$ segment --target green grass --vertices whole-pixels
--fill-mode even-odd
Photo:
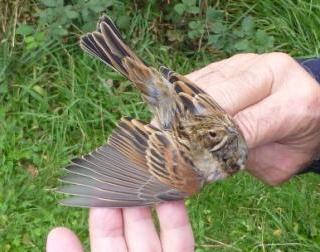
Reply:
[[[147,120],[151,116],[136,92],[127,81],[82,53],[76,44],[67,46],[60,43],[52,43],[42,46],[35,51],[17,50],[11,51],[6,42],[1,42],[0,47],[0,207],[0,251],[43,251],[46,237],[49,230],[56,226],[66,226],[74,230],[88,246],[87,210],[66,208],[57,204],[58,196],[52,190],[59,184],[58,178],[62,173],[62,167],[67,164],[72,157],[85,153],[103,144],[121,115],[127,115]],[[320,186],[320,177],[311,174],[299,177],[280,187],[274,188],[268,187],[246,174],[239,174],[230,179],[207,187],[200,195],[186,201],[197,242],[197,251],[320,251]],[[311,56],[319,54],[320,46],[320,3],[316,1],[267,1],[230,1],[219,6],[230,11],[229,21],[231,25],[248,10],[256,18],[258,26],[275,36],[275,50],[281,50],[296,56]],[[148,63],[158,65],[164,64],[182,73],[187,73],[208,63],[218,57],[202,51],[186,56],[182,53],[171,50],[168,45],[159,45],[146,22],[138,12],[132,23],[133,31],[128,35],[138,52]]]

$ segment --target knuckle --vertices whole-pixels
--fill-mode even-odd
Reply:
[[[306,85],[306,87],[300,90],[299,91],[299,98],[305,105],[303,106],[307,107],[316,103],[317,99],[317,98],[314,92],[313,88],[307,87]]]
[[[286,67],[292,64],[295,64],[296,62],[291,56],[285,53],[281,52],[273,52],[268,54],[267,55],[267,56],[270,60],[275,61],[280,65]]]
[[[285,53],[281,52],[274,52],[270,53],[267,53],[262,55],[260,59],[260,63],[264,66],[265,70],[265,74],[267,74],[269,82],[271,82],[273,87],[273,85],[278,86],[282,85],[286,81],[289,76],[288,77],[288,72],[292,72],[299,71],[298,69],[301,68],[295,59],[294,59],[289,55]],[[273,91],[273,89],[270,90]]]
[[[320,113],[319,109],[320,105],[320,91],[318,96],[313,93],[309,94],[308,98],[305,98],[309,100],[308,101],[305,107],[304,111],[308,116],[310,119],[310,128],[314,128],[319,129],[320,123]]]
[[[304,114],[313,114],[314,116],[318,116],[318,113],[315,113],[319,110],[320,104],[320,88],[318,87],[314,88],[313,86],[309,86],[309,88],[306,84],[306,87],[300,90],[299,91],[297,101],[298,99],[298,104],[302,111],[300,111]]]
[[[274,76],[274,72],[271,67],[267,64],[263,64],[258,70],[256,65],[253,66],[245,72],[243,73],[242,77],[245,78],[246,83],[247,83],[253,87],[259,86],[262,87],[266,94],[272,93],[271,92],[271,91],[275,77]]]
[[[288,69],[292,70],[300,67],[298,63],[289,55],[285,53],[279,52],[274,52],[265,54],[261,57],[261,61],[262,61],[264,65],[269,66],[270,70],[271,69],[275,76],[281,76],[288,71]]]

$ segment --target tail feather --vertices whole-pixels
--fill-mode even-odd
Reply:
[[[105,23],[109,25],[109,26],[113,31],[116,35],[116,36],[122,40],[123,40],[122,37],[121,33],[119,31],[116,26],[115,26],[113,22],[108,16],[104,15],[102,16],[101,16],[97,24],[97,31],[100,31],[101,33],[100,24],[104,22]]]
[[[121,73],[129,78],[127,69],[123,65],[123,58],[129,58],[142,65],[146,65],[139,58],[123,41],[123,39],[120,33],[109,17],[103,16],[98,23],[96,32],[89,33],[81,37],[80,42],[80,46],[91,55],[99,58],[103,62]]]
[[[117,36],[117,35],[114,31],[115,27],[112,28],[104,22],[103,21],[100,25],[100,27],[101,33],[108,44],[108,47],[109,45],[111,51],[115,52],[122,57],[130,57],[135,58],[139,61],[140,61],[136,55],[124,44],[122,37]]]
[[[99,21],[97,25],[97,31],[82,36],[80,42],[81,47],[92,56],[96,57],[109,66],[122,74],[134,83],[136,87],[140,90],[144,99],[150,106],[161,123],[167,128],[167,125],[170,125],[173,116],[176,110],[176,101],[175,92],[171,83],[159,72],[153,68],[147,66],[125,43],[120,33],[109,17],[103,16]]]

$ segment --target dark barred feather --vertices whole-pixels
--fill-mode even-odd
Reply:
[[[154,127],[144,124],[137,120],[123,118],[109,139],[108,143],[89,154],[74,160],[65,170],[69,173],[60,179],[66,184],[59,189],[60,192],[70,195],[72,197],[62,200],[61,204],[70,205],[92,207],[102,206],[107,207],[117,207],[142,206],[154,204],[166,200],[177,200],[193,193],[200,189],[200,179],[192,168],[188,167],[186,163],[181,162],[181,157],[180,153],[169,137]],[[180,179],[178,183],[172,181],[173,177],[173,167],[180,170]],[[170,159],[169,153],[174,153]],[[193,185],[198,182],[198,186]]]

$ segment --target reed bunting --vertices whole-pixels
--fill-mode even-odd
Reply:
[[[80,44],[85,51],[128,78],[141,93],[144,100],[149,106],[155,117],[157,127],[132,118],[122,118],[118,125],[109,138],[106,144],[100,147],[89,154],[73,160],[66,170],[68,174],[61,179],[66,184],[58,190],[72,196],[62,200],[62,204],[71,206],[90,207],[127,207],[153,205],[160,202],[181,199],[199,192],[204,185],[227,177],[240,170],[244,169],[247,157],[247,145],[239,128],[232,119],[208,94],[182,75],[163,67],[158,70],[145,64],[125,43],[119,31],[109,17],[103,15],[97,25],[97,30],[81,37]]]

